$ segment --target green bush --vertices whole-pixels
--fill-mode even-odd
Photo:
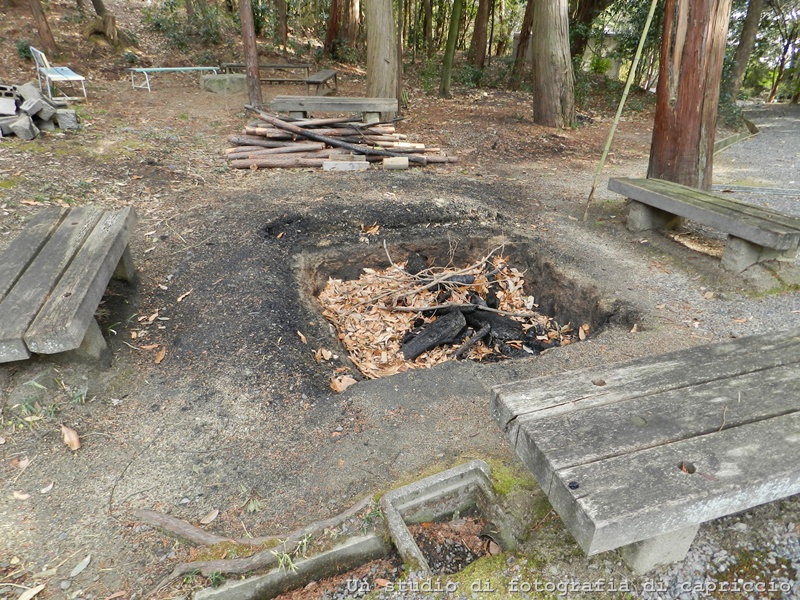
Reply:
[[[480,86],[484,74],[483,70],[477,68],[471,64],[465,63],[454,68],[452,77],[454,82],[468,89],[472,89]]]
[[[17,39],[15,42],[15,46],[19,56],[24,59],[34,59],[30,49],[30,44],[27,40],[21,39]]]
[[[597,55],[593,55],[590,61],[589,72],[596,75],[602,75],[606,73],[611,67],[612,63],[611,59]]]

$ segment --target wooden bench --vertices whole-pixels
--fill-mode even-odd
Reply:
[[[70,209],[47,209],[40,212],[0,255],[0,363],[25,359],[33,353],[52,354],[80,348],[96,359],[108,354],[104,339],[94,315],[111,276],[133,282],[134,271],[129,249],[130,234],[136,220],[132,206],[111,213],[89,206]]]
[[[300,118],[307,118],[310,112],[328,112],[343,113],[362,112],[364,123],[375,123],[381,121],[381,113],[396,113],[398,109],[398,101],[394,98],[329,97],[317,96],[300,96],[278,95],[271,103],[271,109],[276,112],[287,112],[292,116]]]
[[[300,63],[295,64],[289,63],[270,63],[266,64],[259,64],[259,71],[273,71],[286,72],[291,76],[287,77],[282,77],[270,76],[260,77],[260,81],[264,83],[304,83],[310,72],[312,64]],[[243,63],[222,63],[221,68],[224,73],[240,73],[246,71],[246,65]],[[295,76],[294,71],[302,71],[302,77]]]
[[[189,67],[140,67],[127,69],[130,71],[132,84],[133,88],[146,89],[150,93],[151,87],[150,79],[151,75],[158,73],[185,72],[201,71],[202,72],[211,72],[215,74],[219,71],[220,67],[212,67],[193,66]],[[137,84],[135,80],[135,74],[143,75],[144,78],[142,82]]]
[[[491,413],[587,556],[620,547],[624,559],[636,572],[683,559],[701,523],[800,493],[800,363],[800,330],[744,338],[620,364],[586,369],[493,387]]]
[[[329,69],[317,72],[305,78],[306,88],[306,94],[310,97],[312,85],[314,88],[314,96],[323,96],[329,93],[334,92],[338,89],[337,79],[338,71]],[[332,79],[333,85],[329,86]]]
[[[627,226],[632,231],[637,232],[657,228],[669,228],[677,226],[680,216],[727,233],[728,237],[721,263],[723,268],[738,273],[759,262],[770,260],[794,261],[800,241],[800,219],[766,208],[670,182],[656,179],[613,178],[609,181],[608,190],[624,195],[631,200]]]

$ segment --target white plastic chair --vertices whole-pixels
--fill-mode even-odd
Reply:
[[[83,100],[88,101],[85,85],[85,77],[73,72],[69,67],[54,67],[50,65],[44,53],[31,46],[30,50],[35,62],[37,70],[37,76],[40,90],[48,96],[51,100],[55,100],[53,95],[56,90],[55,83],[74,82],[80,82],[83,94]],[[70,96],[62,93],[57,97],[68,100],[81,100],[81,96]]]

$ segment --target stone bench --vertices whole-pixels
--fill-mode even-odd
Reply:
[[[133,88],[146,89],[149,93],[151,90],[151,83],[150,81],[151,75],[161,73],[169,73],[192,72],[196,71],[205,72],[212,72],[215,74],[221,69],[217,67],[189,66],[191,67],[140,67],[128,69],[131,75],[131,80]],[[137,84],[135,80],[135,74],[142,75],[144,78],[142,82]]]
[[[320,71],[309,76],[304,79],[306,86],[306,94],[310,96],[313,85],[315,96],[323,96],[329,93],[334,92],[338,89],[337,79],[338,71],[331,69]],[[332,87],[330,84],[331,80],[333,83]]]
[[[394,98],[331,97],[319,96],[299,96],[279,95],[274,98],[270,105],[271,109],[276,112],[288,112],[291,116],[299,118],[307,118],[310,112],[324,112],[345,113],[362,112],[364,123],[375,123],[381,121],[381,113],[396,113],[398,109],[398,101]]]
[[[492,392],[491,413],[525,465],[531,470],[550,502],[585,553],[591,555],[619,548],[630,568],[640,572],[684,558],[701,523],[800,493],[800,377],[800,329],[788,332],[748,337],[643,359],[496,386]]]
[[[0,254],[0,363],[28,359],[32,353],[53,354],[81,348],[84,353],[98,359],[109,356],[102,331],[93,317],[111,277],[133,282],[134,271],[129,249],[130,234],[136,220],[133,207],[111,212],[88,206],[70,209],[46,209],[37,214],[20,234]]]
[[[612,178],[608,184],[608,189],[625,196],[631,200],[627,226],[632,231],[637,232],[657,228],[675,228],[680,216],[729,234],[721,263],[723,268],[738,273],[759,262],[770,260],[794,261],[800,241],[800,219],[773,210],[670,182],[656,179]]]

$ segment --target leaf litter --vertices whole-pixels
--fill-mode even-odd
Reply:
[[[430,268],[413,275],[406,270],[407,263],[393,264],[385,269],[364,268],[358,279],[344,280],[331,277],[318,296],[324,316],[334,327],[340,340],[358,370],[367,378],[381,378],[417,368],[428,368],[451,359],[455,349],[450,345],[441,345],[427,351],[414,360],[406,360],[401,350],[402,341],[417,327],[436,321],[435,308],[447,309],[486,300],[491,288],[497,299],[497,312],[519,322],[524,333],[532,329],[546,332],[542,338],[565,345],[588,334],[588,325],[582,325],[576,333],[568,324],[562,327],[551,318],[536,311],[534,299],[524,293],[525,283],[523,272],[511,266],[507,256],[490,256],[461,269],[450,266],[436,269]],[[486,343],[485,339],[472,345],[462,357],[476,361],[502,357],[502,352]],[[522,350],[522,339],[505,343]],[[335,381],[332,386],[337,392],[341,386]]]

